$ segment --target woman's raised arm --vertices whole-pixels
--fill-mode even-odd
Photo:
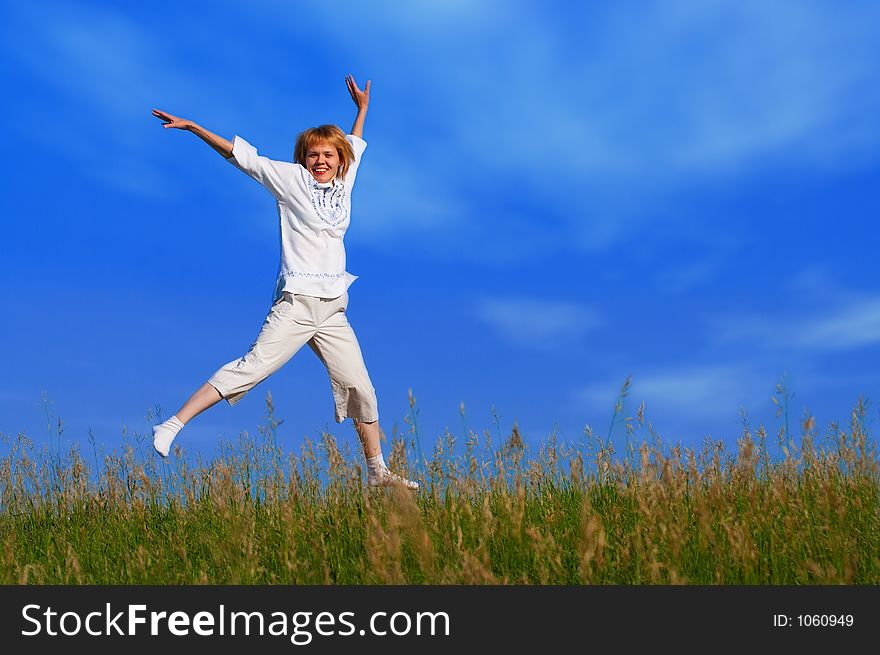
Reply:
[[[198,136],[226,159],[232,157],[233,153],[233,143],[209,131],[192,121],[180,118],[154,108],[152,114],[164,122],[163,127],[180,129],[192,132]]]
[[[358,108],[358,112],[353,126],[351,132],[355,137],[363,138],[363,129],[369,102],[370,88],[371,83],[368,79],[363,90],[359,89],[352,75],[347,75],[345,79],[347,87],[354,103]]]

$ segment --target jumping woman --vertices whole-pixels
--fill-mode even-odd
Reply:
[[[163,458],[168,456],[173,439],[188,421],[223,399],[234,406],[246,393],[284,365],[306,343],[327,368],[335,404],[335,420],[340,423],[350,416],[363,447],[370,486],[398,485],[417,490],[419,485],[388,470],[381,451],[377,398],[354,333],[346,317],[349,285],[357,278],[347,272],[343,237],[350,223],[351,193],[360,161],[367,144],[362,138],[370,91],[369,79],[362,91],[350,75],[344,80],[358,111],[350,135],[331,124],[305,130],[296,139],[293,162],[275,161],[259,155],[253,146],[237,135],[231,142],[190,121],[153,108],[152,114],[164,122],[164,127],[192,131],[233,165],[264,186],[275,198],[280,222],[281,260],[273,304],[253,345],[245,355],[221,367],[188,399],[173,417],[153,428],[153,447]]]

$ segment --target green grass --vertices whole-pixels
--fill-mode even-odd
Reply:
[[[177,453],[164,462],[150,454],[147,442],[103,458],[74,449],[63,455],[33,446],[23,435],[8,441],[8,454],[0,462],[0,582],[7,584],[856,584],[880,584],[880,500],[877,449],[866,428],[864,402],[859,402],[845,431],[834,424],[820,440],[809,418],[796,440],[782,430],[776,439],[782,456],[771,458],[764,429],[744,430],[736,452],[727,452],[721,443],[707,441],[699,451],[662,446],[648,423],[651,440],[637,445],[634,435],[647,429],[643,414],[622,420],[627,439],[621,453],[588,431],[579,444],[559,445],[551,436],[533,456],[526,450],[516,429],[500,444],[491,444],[489,430],[480,435],[469,432],[461,444],[449,432],[438,439],[430,460],[415,469],[407,465],[407,448],[401,439],[391,444],[390,465],[421,480],[423,491],[369,490],[362,481],[361,461],[326,433],[318,444],[307,442],[296,456],[276,447],[278,422],[272,419],[256,440],[245,435],[210,461],[194,461]]]

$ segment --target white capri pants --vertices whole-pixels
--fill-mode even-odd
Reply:
[[[368,423],[378,420],[378,405],[375,391],[366,369],[358,342],[345,314],[348,298],[348,291],[336,298],[321,298],[285,292],[272,306],[254,343],[244,356],[230,362],[215,372],[208,381],[230,405],[234,405],[250,390],[280,368],[307,342],[327,368],[335,403],[335,420],[342,423],[347,417]]]

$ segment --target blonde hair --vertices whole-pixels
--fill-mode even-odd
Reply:
[[[336,125],[327,124],[305,130],[298,135],[294,149],[294,161],[304,166],[306,165],[306,157],[308,150],[320,143],[326,143],[336,148],[340,162],[337,177],[344,177],[350,164],[354,159],[354,152],[352,147],[345,137],[345,133]]]

